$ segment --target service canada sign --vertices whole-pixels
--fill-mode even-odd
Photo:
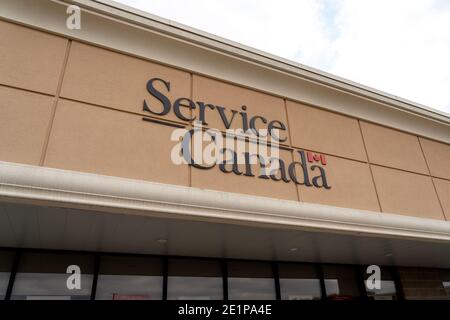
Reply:
[[[326,171],[327,161],[325,155],[302,150],[293,149],[283,144],[287,139],[288,129],[286,124],[276,119],[268,119],[260,115],[252,115],[247,113],[247,108],[244,104],[237,110],[214,104],[213,102],[195,101],[185,97],[179,97],[173,101],[167,96],[171,89],[170,82],[160,78],[152,78],[147,83],[147,91],[154,98],[155,104],[151,104],[146,98],[143,102],[143,111],[148,114],[142,120],[154,122],[175,127],[170,138],[175,143],[170,156],[172,163],[179,165],[189,165],[197,169],[208,170],[218,166],[221,172],[235,175],[280,181],[318,188],[330,189],[331,185],[327,179]],[[211,128],[208,124],[208,118],[214,113],[220,118],[222,128]],[[193,124],[188,126],[170,121],[159,120],[172,112],[179,120]],[[290,161],[280,155],[284,151],[292,151],[296,160]]]

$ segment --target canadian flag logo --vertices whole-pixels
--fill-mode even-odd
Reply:
[[[320,161],[322,165],[326,165],[326,159],[325,155],[320,154],[316,154],[312,152],[308,151],[307,152],[307,158],[308,162],[312,163],[313,162],[318,162]]]

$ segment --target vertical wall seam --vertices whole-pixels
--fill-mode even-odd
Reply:
[[[189,73],[190,77],[190,98],[192,102],[193,100],[193,81],[194,77],[192,72]],[[189,163],[188,165],[188,186],[191,187],[192,187],[192,167]],[[192,122],[194,121],[190,120],[188,124],[188,130],[191,130],[193,126],[192,127]],[[193,113],[193,109],[190,108],[190,117],[192,120]],[[193,146],[192,144],[193,142],[191,140],[191,147],[193,151]]]
[[[56,92],[53,101],[51,114],[42,150],[39,165],[43,166],[45,161],[47,150],[51,133],[53,126],[54,121],[56,114],[57,105],[58,103],[64,77],[68,61],[70,51],[72,42],[72,40],[68,38],[64,59],[59,78]]]
[[[380,212],[383,212],[382,206],[377,187],[373,173],[372,167],[368,153],[365,140],[360,121],[358,118],[357,121],[360,132],[362,139],[364,150],[366,155],[367,161],[366,163],[368,164],[371,177],[378,203]]]
[[[294,156],[294,150],[291,132],[291,128],[289,120],[287,105],[287,102],[285,98],[283,98],[283,101],[286,118],[287,124],[287,128],[289,140],[289,147],[293,150],[290,150],[290,153],[292,162],[294,162],[295,161]],[[296,190],[297,196],[297,200],[300,202],[302,202],[300,194],[300,187],[298,184],[294,183]]]
[[[429,177],[430,177],[434,190],[435,193],[445,221],[447,221],[447,218],[445,214],[444,208],[440,199],[435,183],[431,174],[431,171],[427,160],[422,146],[420,140],[420,139],[417,135],[416,137],[418,141],[419,145],[419,146],[427,168]]]

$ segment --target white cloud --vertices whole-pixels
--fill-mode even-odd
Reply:
[[[371,1],[353,0],[281,0],[277,1],[259,0],[217,0],[213,1],[203,0],[120,0],[118,1],[151,13],[290,59],[408,99],[450,113],[450,2],[446,0],[375,0]]]
[[[330,42],[322,37],[326,33],[323,21],[320,17],[323,5],[320,1],[301,0],[287,1],[249,0],[244,1],[234,0],[219,0],[215,1],[201,0],[159,0],[153,1],[131,0],[121,0],[122,3],[127,3],[140,9],[232,40],[288,58],[296,57],[300,49],[309,52],[305,55],[312,59],[321,52],[325,52],[324,47]]]
[[[414,101],[450,112],[450,10],[439,10],[432,1],[397,1],[379,0],[374,2],[351,0],[342,1],[336,20],[339,36],[333,43],[336,53],[333,65],[329,71],[353,80]]]

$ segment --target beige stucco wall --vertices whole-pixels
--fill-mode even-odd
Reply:
[[[258,195],[277,198],[439,219],[450,219],[450,145],[364,121],[215,79],[136,58],[9,23],[0,20],[0,160],[139,179],[209,189]],[[173,127],[142,121],[142,104],[144,99],[156,105],[144,86],[151,77],[159,77],[171,82],[170,98],[187,97],[236,109],[245,104],[249,115],[260,115],[281,121],[288,125],[287,139],[280,155],[288,163],[297,159],[296,149],[313,151],[327,155],[327,177],[333,187],[329,190],[307,187],[290,183],[222,173],[217,167],[210,170],[199,170],[186,165],[176,166],[170,161],[170,152],[173,145],[169,138]],[[217,112],[208,114],[208,126],[224,129]],[[184,122],[170,113],[161,120],[190,127],[190,123]]]

